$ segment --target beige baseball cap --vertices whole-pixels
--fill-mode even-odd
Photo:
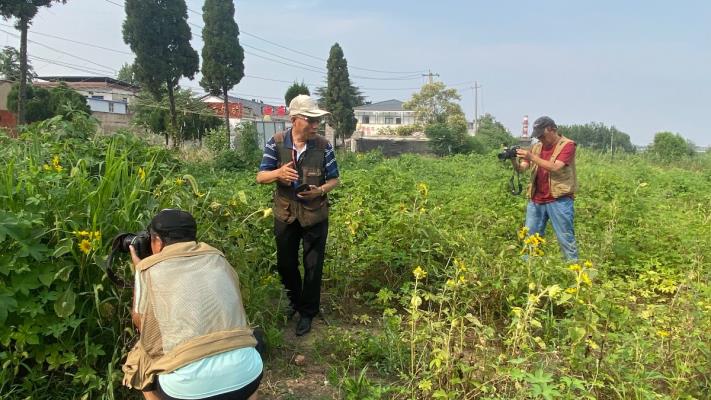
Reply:
[[[331,113],[324,110],[319,109],[315,102],[310,96],[301,94],[293,98],[289,105],[289,116],[301,115],[309,117],[318,117]]]

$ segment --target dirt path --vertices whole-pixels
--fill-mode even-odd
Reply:
[[[281,349],[272,350],[270,354],[266,359],[264,376],[259,391],[260,399],[297,400],[295,399],[314,400],[339,399],[339,390],[330,383],[327,377],[330,367],[317,351],[317,343],[326,339],[329,327],[321,317],[317,317],[313,320],[312,331],[301,337],[295,335],[294,331],[298,318],[298,314],[288,322],[284,329],[284,344]]]

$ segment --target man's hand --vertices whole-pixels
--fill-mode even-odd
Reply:
[[[141,260],[137,255],[136,251],[133,245],[129,245],[130,255],[131,253],[131,259],[135,270],[135,268]]]
[[[533,154],[527,149],[522,149],[520,148],[516,150],[516,153],[518,157],[523,159],[527,161],[531,161],[532,160],[532,156]]]
[[[319,187],[314,185],[309,185],[310,189],[299,193],[296,195],[301,199],[308,200],[312,200],[320,197],[324,194],[323,190]]]
[[[298,180],[299,178],[297,171],[294,168],[294,162],[293,160],[288,163],[281,166],[278,170],[278,175],[277,179],[283,183],[287,184],[291,184],[293,182]]]

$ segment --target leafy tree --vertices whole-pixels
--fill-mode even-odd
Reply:
[[[603,152],[608,152],[612,142],[613,151],[622,151],[630,153],[635,151],[635,146],[631,143],[629,135],[616,129],[614,126],[608,127],[601,123],[592,122],[584,125],[576,125],[566,126],[562,125],[558,127],[560,133],[576,142],[580,146],[594,149]]]
[[[432,149],[437,155],[443,156],[460,153],[467,153],[472,152],[483,153],[484,150],[481,144],[476,138],[469,136],[466,132],[466,123],[464,130],[458,129],[454,126],[439,122],[428,125],[425,129],[425,135],[429,138]]]
[[[329,57],[327,63],[327,89],[324,98],[324,107],[332,113],[329,116],[330,125],[334,128],[337,137],[346,138],[350,136],[355,129],[356,125],[356,118],[354,117],[352,93],[348,70],[347,63],[342,50],[339,44],[335,43],[331,48]]]
[[[123,82],[133,85],[137,86],[141,85],[137,78],[132,64],[124,63],[118,72],[116,79]]]
[[[693,156],[695,153],[695,146],[690,142],[685,139],[678,133],[666,132],[660,132],[655,135],[653,145],[647,150],[651,153],[655,154],[664,160],[670,161],[687,156]]]
[[[311,94],[307,86],[303,82],[299,83],[295,81],[287,90],[285,94],[285,104],[288,106],[293,98],[297,96],[302,94],[309,95]]]
[[[479,119],[479,128],[476,134],[476,138],[481,142],[487,152],[495,149],[514,144],[516,140],[505,127],[490,114],[486,114]]]
[[[25,108],[26,90],[28,79],[27,40],[28,30],[33,18],[37,14],[39,7],[50,7],[53,2],[62,3],[66,3],[66,0],[2,0],[0,3],[0,14],[6,19],[13,18],[17,19],[15,26],[20,32],[20,45],[19,64],[20,74],[18,80],[20,84],[19,87],[17,110],[19,124],[25,124]]]
[[[5,46],[0,55],[0,76],[8,80],[19,82],[21,76],[20,59],[20,52],[12,46]],[[28,60],[27,66],[26,81],[29,84],[36,75]]]
[[[460,105],[453,101],[460,99],[460,96],[454,88],[447,89],[443,82],[434,82],[423,85],[419,93],[413,94],[412,98],[403,104],[403,108],[415,111],[415,118],[417,122],[426,125],[434,123],[446,123],[448,116],[456,114],[464,115]]]
[[[198,98],[194,97],[191,91],[184,89],[176,89],[174,98],[175,106],[178,111],[177,122],[179,129],[176,134],[181,140],[192,139],[201,140],[206,132],[222,125],[222,121],[209,106]],[[167,136],[172,126],[169,100],[163,95],[160,100],[156,100],[152,94],[146,91],[141,91],[136,98],[133,108],[134,112],[133,123],[153,133]]]
[[[173,144],[177,146],[179,137],[177,133],[179,129],[175,93],[179,80],[184,76],[192,79],[199,68],[198,53],[189,45],[192,37],[187,21],[187,9],[185,0],[164,1],[160,0],[125,0],[126,19],[123,24],[123,38],[136,56],[133,67],[137,79],[157,100],[165,92],[168,97],[172,130],[175,140]],[[168,136],[166,132],[166,146],[168,143]]]
[[[203,9],[204,27],[202,33],[204,44],[202,51],[203,62],[202,69],[203,77],[199,83],[203,88],[214,95],[222,94],[224,103],[224,120],[228,142],[230,133],[229,116],[229,100],[228,91],[240,82],[244,75],[244,51],[239,42],[239,31],[238,26],[234,19],[235,9],[233,0],[206,0]]]
[[[356,86],[351,83],[349,87],[351,101],[352,107],[356,107],[366,104],[365,97],[359,87]],[[321,108],[326,108],[326,104],[325,100],[327,89],[327,87],[318,87],[314,93],[317,98],[317,102]]]
[[[26,122],[31,123],[45,120],[53,117],[59,115],[68,120],[72,120],[72,116],[78,112],[89,115],[91,111],[84,96],[70,88],[66,84],[62,83],[60,85],[51,89],[40,88],[29,85],[26,88]],[[13,85],[8,97],[8,108],[16,112],[18,105],[19,83]]]

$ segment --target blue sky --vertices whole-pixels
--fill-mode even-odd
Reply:
[[[563,1],[442,1],[438,2],[382,1],[339,2],[314,0],[270,1],[238,1],[236,19],[243,34],[239,37],[247,52],[245,62],[246,78],[233,90],[234,94],[278,104],[290,82],[296,80],[319,86],[324,80],[325,60],[332,44],[338,42],[344,50],[354,82],[374,102],[394,98],[406,101],[425,80],[421,73],[429,70],[440,75],[435,78],[460,91],[462,107],[470,120],[474,113],[473,82],[480,83],[479,113],[489,112],[515,135],[520,133],[522,116],[549,115],[561,124],[605,123],[629,134],[634,144],[648,144],[657,131],[675,131],[699,145],[711,145],[711,130],[708,120],[711,102],[711,1],[607,1],[585,2]],[[88,75],[81,68],[110,76],[133,57],[122,39],[121,26],[124,16],[120,0],[71,0],[66,4],[42,10],[31,27],[29,54],[44,59],[31,61],[39,74]],[[40,33],[107,47],[115,51],[108,51],[45,36]],[[17,46],[18,38],[0,31],[0,44]],[[196,51],[202,47],[199,27],[192,26]],[[204,1],[188,0],[188,8],[200,12]],[[200,14],[189,12],[190,22],[202,27]],[[183,85],[199,89],[198,80],[183,81]],[[56,63],[70,63],[75,67],[61,67]],[[13,31],[4,25],[2,31]]]

